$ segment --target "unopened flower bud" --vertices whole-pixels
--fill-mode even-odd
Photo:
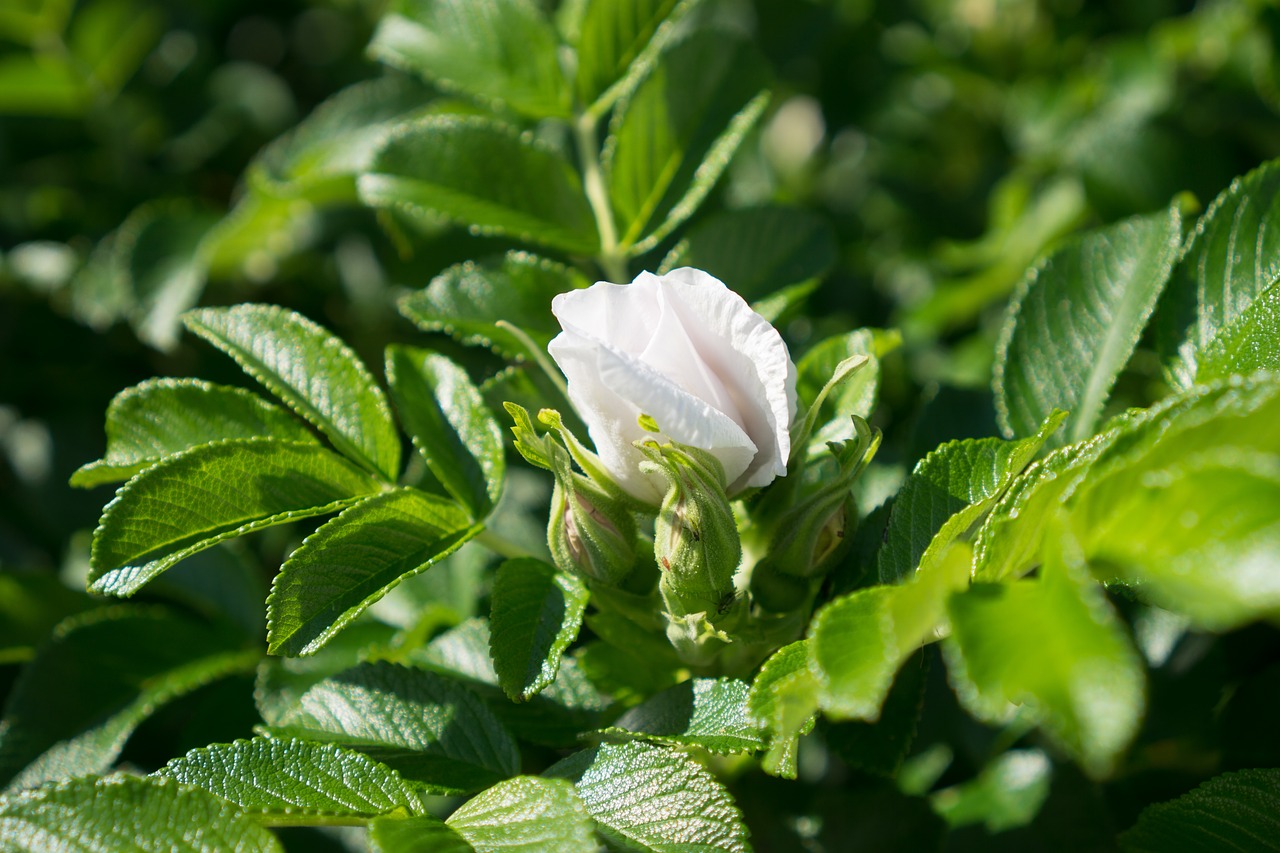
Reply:
[[[559,568],[587,578],[615,585],[625,578],[636,562],[635,544],[636,532],[634,517],[627,508],[598,489],[589,481],[576,473],[564,478],[557,477],[548,532],[548,542],[554,561]]]

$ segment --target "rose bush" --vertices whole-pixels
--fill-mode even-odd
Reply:
[[[629,286],[604,282],[555,297],[552,308],[564,331],[549,344],[549,352],[567,378],[570,400],[585,422],[603,466],[629,494],[652,505],[661,501],[667,486],[660,475],[640,471],[643,455],[633,442],[651,436],[639,422],[643,415],[657,423],[661,438],[709,451],[723,465],[729,495],[764,485],[785,474],[790,447],[789,429],[796,409],[796,370],[779,332],[725,284],[702,270],[681,267],[662,276],[642,272]]]

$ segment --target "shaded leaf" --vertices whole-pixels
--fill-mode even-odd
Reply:
[[[503,562],[496,575],[491,595],[490,648],[499,684],[513,701],[525,701],[556,681],[562,655],[578,634],[589,597],[585,583],[579,578],[560,572],[545,562],[530,558],[517,558]]]
[[[680,19],[702,0],[589,0],[583,13],[577,41],[577,67],[576,86],[579,100],[598,115],[633,87],[674,32]]]
[[[1190,792],[1174,800],[1149,806],[1141,814],[1137,824],[1119,837],[1120,847],[1127,853],[1215,853],[1226,849],[1259,853],[1277,850],[1276,838],[1280,838],[1280,769],[1247,769],[1214,777]]]
[[[730,754],[755,751],[766,747],[765,734],[761,725],[748,709],[748,684],[731,678],[694,678],[668,689],[626,712],[602,733],[613,737],[636,738],[677,746],[697,746],[716,754]]]
[[[379,853],[474,853],[474,849],[461,835],[438,818],[428,814],[405,818],[377,818],[369,826],[369,838],[373,849]]]

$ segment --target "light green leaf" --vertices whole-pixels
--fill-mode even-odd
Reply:
[[[676,23],[702,0],[589,0],[582,16],[577,42],[577,91],[580,102],[599,115],[633,87],[675,31]]]
[[[287,412],[246,390],[192,379],[152,379],[121,392],[111,401],[106,414],[107,449],[102,459],[81,467],[72,476],[70,485],[86,488],[127,479],[163,458],[197,445],[227,439],[269,436],[292,442],[314,441],[312,435],[301,422]]]
[[[1196,383],[1203,384],[1234,375],[1244,375],[1260,370],[1280,371],[1280,285],[1274,285],[1260,294],[1227,326],[1219,333],[1200,355],[1196,375]]]
[[[379,490],[379,484],[356,466],[318,445],[257,438],[230,440],[201,445],[169,457],[139,473],[123,487],[105,509],[92,541],[90,587],[101,594],[128,596],[179,561],[218,542],[285,521],[333,512]]]
[[[664,52],[632,95],[616,111],[605,147],[606,177],[620,232],[622,246],[635,255],[650,250],[697,209],[726,167],[746,133],[760,116],[768,100],[766,64],[749,43],[735,40],[723,33],[707,31],[693,35]]]
[[[1080,237],[1055,251],[1023,281],[1007,310],[997,352],[994,385],[999,422],[1007,437],[1033,435],[1053,409],[1069,411],[1063,443],[1091,437],[1117,377],[1128,362],[1167,281],[1181,242],[1181,221],[1176,206],[1167,212],[1131,218]]]
[[[318,816],[361,820],[387,814],[408,815],[421,808],[420,798],[398,773],[362,754],[329,744],[308,743],[303,741],[257,738],[196,749],[166,764],[152,775],[171,778],[189,787],[202,789],[233,803],[262,822],[278,825],[314,823]]]
[[[1276,839],[1280,837],[1280,769],[1248,769],[1216,776],[1178,799],[1149,806],[1141,814],[1136,825],[1118,837],[1120,847],[1127,853],[1218,853],[1225,850],[1265,853],[1276,850]]]
[[[484,345],[509,358],[528,358],[524,343],[508,330],[495,325],[500,321],[514,322],[542,347],[560,330],[550,310],[551,299],[560,293],[587,286],[589,282],[574,269],[525,252],[512,251],[497,259],[477,263],[470,261],[449,267],[433,279],[425,289],[406,295],[399,303],[400,312],[425,331],[446,333],[466,344]]]
[[[427,671],[381,662],[361,665],[327,679],[310,688],[271,731],[275,735],[330,742],[355,749],[399,771],[404,777],[441,793],[459,793],[482,789],[519,771],[519,754],[515,741],[479,698],[456,682]]]
[[[368,50],[374,58],[420,75],[445,89],[466,93],[496,107],[504,106],[533,117],[569,117],[570,92],[560,68],[559,45],[554,29],[534,0],[398,0],[382,18]]]
[[[490,649],[500,685],[511,701],[525,701],[555,681],[562,655],[578,634],[589,597],[586,586],[581,579],[558,571],[552,565],[529,557],[506,560],[498,569],[491,595],[492,604]]]
[[[1183,388],[1192,386],[1201,353],[1248,308],[1256,297],[1275,284],[1280,275],[1280,229],[1273,227],[1280,214],[1280,162],[1272,161],[1233,181],[1212,203],[1198,221],[1184,255],[1176,269],[1158,313],[1156,325],[1158,343],[1169,364],[1170,377]]]
[[[833,230],[824,219],[809,210],[775,205],[721,212],[696,224],[664,259],[659,271],[663,273],[679,267],[690,266],[710,272],[749,301],[759,300],[785,287],[819,279],[837,262],[837,249]]]
[[[188,329],[231,356],[249,374],[322,432],[340,452],[392,482],[399,472],[401,446],[384,393],[352,350],[326,330],[298,314],[274,306],[243,304],[227,308],[205,308],[183,315]]]
[[[371,496],[351,506],[315,531],[286,561],[275,578],[268,601],[268,651],[273,654],[303,655],[312,654],[404,579],[425,570],[460,547],[480,530],[456,504],[412,489],[399,489]]]
[[[505,235],[579,254],[595,254],[599,249],[599,235],[577,173],[558,152],[495,120],[479,117],[434,116],[403,124],[391,132],[367,173],[357,182],[361,200],[371,207],[396,209],[431,222],[442,216],[479,233]]]
[[[0,784],[9,783],[13,789],[105,770],[111,765],[136,727],[166,702],[231,673],[252,671],[261,653],[241,648],[239,636],[224,627],[215,628],[158,608],[119,606],[91,611],[65,620],[17,678],[0,723]],[[73,685],[75,700],[67,698]]]
[[[429,814],[406,818],[377,818],[370,824],[369,835],[373,850],[379,853],[474,853],[474,848],[456,831],[439,819]]]
[[[1008,751],[989,763],[975,779],[936,792],[929,798],[934,809],[954,828],[982,823],[993,834],[1027,825],[1035,818],[1049,793],[1052,776],[1052,762],[1043,751],[1036,749]]]
[[[592,819],[572,784],[564,780],[523,776],[500,782],[467,801],[448,818],[447,824],[465,838],[478,853],[500,853],[507,851],[574,853],[591,853],[598,849]]]
[[[171,780],[118,775],[104,778],[84,778],[23,792],[0,799],[0,833],[6,853],[47,853],[54,850],[82,853],[115,853],[125,850],[165,853],[176,850],[234,850],[240,853],[281,853],[283,849],[271,833],[245,817],[236,807],[206,792],[185,787]]]
[[[1036,579],[997,584],[976,584],[952,597],[948,604],[952,633],[944,643],[951,680],[963,705],[978,718],[1003,723],[1018,704],[1094,778],[1107,775],[1136,732],[1145,706],[1143,664],[1101,589],[1088,575],[1078,545],[1066,534],[1046,539],[1041,569]]]
[[[660,853],[690,853],[713,850],[728,853],[744,853],[749,850],[748,832],[737,806],[715,777],[685,753],[634,743],[615,745],[606,744],[571,756],[550,768],[545,775],[574,780],[578,793],[602,833],[610,843],[626,850]]]
[[[877,722],[854,721],[838,723],[828,721],[822,732],[822,737],[828,748],[851,766],[865,772],[890,778],[896,777],[912,747],[920,722],[929,671],[929,658],[922,651],[916,653],[903,664],[883,703]],[[899,784],[900,790],[907,791],[906,786]]]
[[[416,348],[394,345],[387,349],[386,373],[400,417],[431,472],[447,491],[465,507],[475,520],[482,520],[491,513],[502,493],[506,468],[501,429],[465,370],[444,356]]]
[[[676,746],[695,746],[723,755],[761,750],[766,746],[764,729],[748,709],[748,684],[731,678],[695,678],[681,683],[660,693],[624,714],[601,733],[614,737],[645,740]]]
[[[878,398],[881,358],[901,345],[901,335],[895,330],[860,329],[823,340],[808,350],[797,364],[797,394],[800,400],[813,403],[841,363],[854,356],[865,356],[867,361],[859,370],[830,394],[820,411],[817,422],[824,424],[813,437],[811,444],[825,446],[825,442],[845,439],[853,435],[848,416],[855,415],[865,419],[870,418]]]
[[[76,74],[67,62],[40,58],[24,53],[9,53],[0,58],[0,115],[74,117],[82,113],[91,93],[82,77]]]
[[[795,780],[798,770],[796,761],[800,736],[812,730],[819,705],[820,685],[809,664],[809,640],[800,640],[783,647],[765,661],[752,684],[747,697],[747,706],[752,718],[763,726],[770,739],[769,749],[762,761],[762,767],[768,774]]]

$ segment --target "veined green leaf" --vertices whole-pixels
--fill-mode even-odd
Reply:
[[[218,628],[154,607],[115,606],[77,615],[64,621],[21,673],[9,697],[0,726],[0,784],[8,782],[13,789],[37,785],[47,781],[100,772],[110,767],[136,726],[166,702],[231,673],[252,671],[261,653],[242,648],[236,632]]]
[[[602,833],[611,843],[624,849],[662,853],[689,853],[712,850],[739,853],[749,850],[748,832],[737,807],[721,784],[697,762],[681,752],[635,743],[616,745],[607,744],[573,755],[550,768],[545,775],[574,780],[578,793]]]
[[[169,457],[134,476],[105,509],[92,541],[90,588],[102,594],[128,596],[180,560],[223,540],[285,521],[333,512],[379,490],[380,484],[350,462],[318,445],[257,438],[228,440],[198,446]]]
[[[943,643],[953,684],[962,703],[974,716],[991,721],[1007,721],[1015,704],[1021,706],[1094,777],[1106,776],[1137,730],[1145,706],[1143,664],[1099,586],[1089,577],[1078,545],[1065,533],[1046,540],[1040,573],[1035,579],[996,584],[976,584],[952,597],[948,604],[952,633]]]
[[[399,472],[401,444],[385,396],[370,373],[350,348],[326,330],[298,314],[274,306],[243,304],[227,308],[205,308],[184,314],[186,327],[235,359],[245,371],[320,430],[340,452],[388,480],[394,481]]]
[[[605,147],[605,171],[623,245],[632,255],[647,252],[697,209],[726,167],[746,133],[760,116],[768,100],[766,64],[747,42],[736,42],[722,33],[701,32],[673,45],[661,55],[638,88],[616,111]]]
[[[1025,279],[1009,304],[997,352],[994,385],[1000,424],[1007,437],[1033,435],[1052,410],[1059,409],[1070,412],[1061,442],[1077,441],[1091,436],[1118,375],[1127,363],[1168,279],[1181,242],[1181,220],[1176,206],[1167,212],[1131,218],[1088,234],[1059,248]]]
[[[297,707],[283,716],[278,727],[270,729],[273,735],[332,742],[361,752],[398,770],[404,777],[441,793],[457,793],[479,790],[519,771],[519,754],[514,739],[477,696],[457,683],[431,672],[382,662],[363,664],[318,683],[302,696]]]
[[[475,849],[457,832],[438,818],[428,814],[406,818],[377,818],[369,826],[369,838],[373,849],[379,853],[475,853]]]
[[[506,470],[501,428],[464,370],[444,356],[408,346],[393,345],[387,349],[386,373],[401,419],[430,470],[444,487],[477,520],[486,519],[501,496]]]
[[[175,850],[234,850],[240,853],[282,853],[283,849],[272,834],[243,815],[236,807],[204,791],[184,787],[173,780],[118,775],[104,778],[81,778],[0,798],[0,836],[4,841],[4,849],[13,853],[46,853],[53,850],[73,850],[79,853],[115,853],[122,850],[168,851]]]
[[[600,248],[595,222],[576,172],[559,153],[492,119],[479,117],[433,116],[400,125],[388,137],[367,173],[357,183],[362,202],[373,207],[395,209],[430,221],[441,216],[482,233],[506,235],[579,254],[595,254]]]
[[[197,445],[227,439],[269,436],[292,442],[313,441],[312,435],[298,419],[247,390],[190,379],[152,379],[121,392],[111,401],[106,414],[107,449],[103,458],[78,469],[71,478],[71,485],[84,488],[127,479],[163,458]]]
[[[1228,850],[1264,852],[1275,850],[1275,839],[1280,836],[1280,769],[1248,769],[1216,776],[1190,792],[1174,800],[1149,806],[1141,814],[1136,825],[1121,835],[1117,841],[1125,853],[1217,853]]]
[[[796,761],[800,736],[812,730],[819,705],[820,685],[809,664],[810,653],[808,640],[801,640],[783,647],[765,661],[753,682],[747,696],[747,707],[752,718],[762,725],[771,742],[761,765],[768,774],[795,780],[798,770]]]
[[[447,824],[465,838],[478,853],[562,851],[566,853],[591,853],[598,849],[592,818],[572,784],[565,780],[521,776],[500,782],[467,801],[448,818]]]
[[[303,824],[318,816],[361,820],[387,814],[410,815],[421,807],[419,795],[396,772],[358,752],[331,745],[292,740],[258,738],[200,748],[170,762],[153,775],[171,778],[189,787],[202,789],[233,803],[262,822],[274,825]]]
[[[513,321],[542,347],[560,330],[550,310],[551,299],[560,293],[587,286],[589,282],[574,269],[525,252],[512,251],[495,260],[456,264],[433,278],[426,288],[405,296],[399,303],[400,312],[425,331],[446,333],[466,344],[484,345],[509,358],[528,358],[526,346],[516,335],[496,325],[500,321]]]
[[[1280,283],[1264,291],[1215,337],[1200,355],[1196,375],[1196,382],[1202,384],[1236,375],[1244,375],[1260,370],[1280,371]]]
[[[1280,216],[1280,162],[1272,161],[1237,179],[1215,199],[1200,219],[1170,283],[1167,296],[1161,303],[1156,325],[1160,347],[1168,361],[1171,378],[1185,389],[1193,385],[1201,353],[1244,312],[1257,296],[1275,284],[1280,275],[1280,229],[1272,227]]]
[[[532,557],[506,560],[498,569],[491,595],[492,603],[490,649],[500,686],[513,701],[524,701],[555,682],[562,655],[578,634],[589,597],[586,586],[581,579],[558,571],[551,565]]]
[[[452,502],[406,488],[374,495],[354,504],[312,533],[281,567],[268,598],[268,649],[271,654],[311,655],[403,579],[424,570],[460,547],[478,532],[464,511]]]
[[[716,754],[730,754],[756,751],[765,747],[765,731],[747,708],[749,685],[736,679],[695,678],[665,690],[624,714],[602,733],[611,737],[645,740],[676,746],[697,746]]]
[[[680,19],[702,0],[589,0],[583,13],[577,41],[577,91],[579,100],[599,115],[633,87],[672,35]]]
[[[398,0],[382,18],[369,49],[373,57],[400,68],[415,72],[447,89],[462,92],[495,106],[504,106],[533,117],[569,117],[570,92],[559,65],[559,45],[554,29],[534,0]]]

